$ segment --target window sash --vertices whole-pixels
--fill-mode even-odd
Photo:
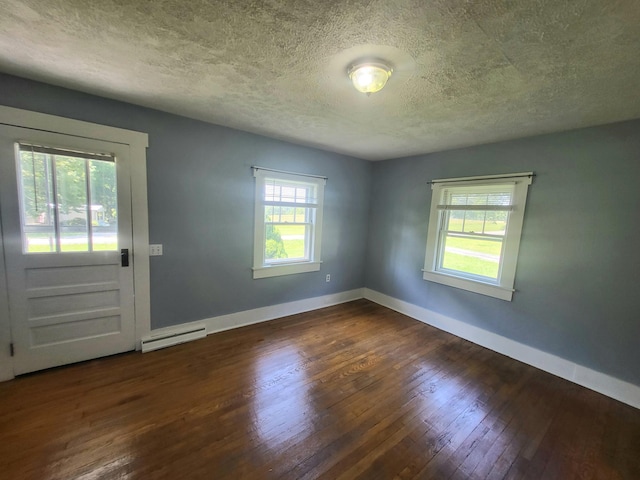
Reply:
[[[264,212],[263,217],[265,223],[297,224],[302,223],[315,223],[316,213],[316,207],[302,207],[295,209],[291,212],[283,212],[279,206],[274,206],[270,208],[272,206],[264,206],[263,211]],[[303,212],[299,212],[298,210],[303,210]],[[287,209],[291,207],[283,207]]]
[[[496,193],[508,193],[511,197],[508,205],[492,205],[488,204],[474,205],[444,204],[438,204],[437,208],[440,213],[438,224],[439,233],[436,247],[437,251],[434,271],[449,273],[498,285],[500,284],[503,261],[504,248],[504,239],[509,226],[509,215],[506,216],[504,234],[500,235],[484,233],[487,218],[485,214],[482,220],[483,233],[447,230],[446,228],[450,223],[451,213],[456,211],[463,212],[513,212],[513,196],[511,185],[498,185],[487,187],[480,186],[475,188],[468,185],[464,187],[448,187],[442,190],[441,200],[450,199],[460,194],[480,195]],[[444,267],[447,240],[452,237],[471,239],[480,237],[484,241],[500,242],[500,249],[496,276],[487,276],[479,274],[473,272],[473,265],[466,270]],[[460,255],[473,258],[481,254],[469,249],[467,254],[461,253]],[[463,225],[467,219],[463,217]]]
[[[462,234],[454,231],[452,235],[443,229],[440,234],[438,245],[437,257],[435,271],[458,275],[468,278],[499,285],[502,271],[504,248],[504,238],[497,236],[469,234]],[[496,276],[483,275],[479,273],[474,273],[471,268],[466,270],[451,268],[445,266],[445,256],[447,252],[447,239],[451,237],[469,239],[479,238],[483,241],[488,241],[500,244],[500,252],[498,258],[498,264],[496,270]],[[469,256],[483,258],[483,253],[469,250]],[[464,253],[451,252],[451,253],[465,256]]]

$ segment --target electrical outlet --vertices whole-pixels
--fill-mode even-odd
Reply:
[[[330,282],[331,278],[330,274],[327,274],[326,277],[326,282]]]
[[[163,254],[163,245],[161,244],[153,244],[149,245],[149,255],[152,256],[162,256]]]

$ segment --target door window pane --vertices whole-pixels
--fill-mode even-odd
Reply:
[[[117,238],[118,232],[117,225],[118,212],[116,174],[115,162],[96,160],[89,160],[90,182],[91,208],[92,240],[94,251],[117,250],[118,246]]]
[[[56,252],[55,216],[55,205],[53,194],[51,163],[50,156],[42,153],[20,150],[21,193],[22,197],[23,246],[24,251],[29,253],[48,252]]]
[[[89,251],[89,230],[87,214],[87,188],[85,159],[54,155],[55,175],[60,231],[60,248],[61,252],[84,251]]]
[[[71,152],[38,146],[20,145],[19,168],[20,174],[21,214],[23,226],[23,252],[28,253],[76,252],[118,250],[116,165],[112,157],[106,155]]]

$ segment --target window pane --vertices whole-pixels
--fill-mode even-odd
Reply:
[[[451,210],[446,212],[445,223],[445,230],[456,232],[462,232],[463,225],[464,221],[464,211]]]
[[[308,249],[308,244],[307,240],[310,226],[306,225],[280,225],[279,228],[289,260],[309,260]]]
[[[286,252],[283,240],[278,227],[271,224],[265,224],[265,263],[272,263],[282,261],[288,258],[287,252]]]
[[[311,225],[293,225],[279,224],[277,225],[267,224],[266,229],[265,252],[265,259],[267,263],[280,263],[290,261],[309,260],[309,242],[308,240],[311,229]]]
[[[445,191],[447,194],[448,199],[444,202],[451,205],[467,205],[468,195],[465,193],[459,193],[461,194],[456,193],[450,194],[451,193]]]
[[[20,150],[21,199],[23,230],[23,252],[30,253],[56,252],[55,217],[52,182],[51,161],[49,154],[35,153],[31,151]]]
[[[79,251],[89,251],[87,214],[86,163],[86,159],[56,155],[54,155],[56,183],[59,211],[60,233],[60,247],[62,252]]]
[[[281,209],[281,215],[279,221],[285,223],[293,223],[295,220],[294,214],[295,210],[293,207],[280,207]]]
[[[268,179],[265,185],[265,200],[268,201],[274,201],[279,200],[279,191],[274,181],[270,181]]]
[[[289,182],[285,180],[277,179],[265,179],[265,201],[270,202],[305,203],[317,203],[317,190],[315,185],[295,182]]]
[[[275,221],[273,220],[274,212],[274,207],[272,206],[265,206],[265,221],[268,222]]]
[[[109,251],[118,250],[118,209],[117,200],[116,163],[111,161],[89,160],[90,179],[92,236],[94,251]]]
[[[310,209],[304,208],[296,208],[295,211],[295,222],[303,223],[308,221],[307,212],[311,210]]]
[[[302,208],[273,206],[265,206],[265,215],[264,220],[268,223],[312,223],[314,217],[315,207]]]
[[[486,204],[489,205],[506,206],[511,205],[512,201],[512,192],[508,190],[490,193],[487,196]]]
[[[483,234],[501,236],[505,235],[509,212],[503,211],[472,211],[448,210],[445,219],[445,230],[452,232],[461,232],[473,234]]]
[[[282,186],[281,189],[281,196],[280,200],[286,202],[294,202],[295,200],[295,194],[296,190],[294,187],[286,186]]]
[[[462,231],[468,233],[473,233],[482,234],[484,230],[484,225],[485,211],[466,211],[464,217],[464,223]]]
[[[503,211],[487,211],[486,214],[486,219],[484,227],[484,233],[491,235],[504,236],[506,231],[507,224],[509,215],[509,212]]]
[[[502,240],[472,237],[449,235],[445,235],[444,240],[444,245],[441,263],[441,268],[490,278],[494,280],[498,279],[502,249]]]

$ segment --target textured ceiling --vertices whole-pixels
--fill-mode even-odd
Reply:
[[[169,0],[0,0],[0,71],[150,107],[251,132],[373,160],[386,159],[640,117],[640,0],[381,0],[377,1],[257,0],[251,1]],[[366,55],[381,57],[392,63],[395,72],[384,91],[368,97],[353,90],[345,73],[350,63]]]

